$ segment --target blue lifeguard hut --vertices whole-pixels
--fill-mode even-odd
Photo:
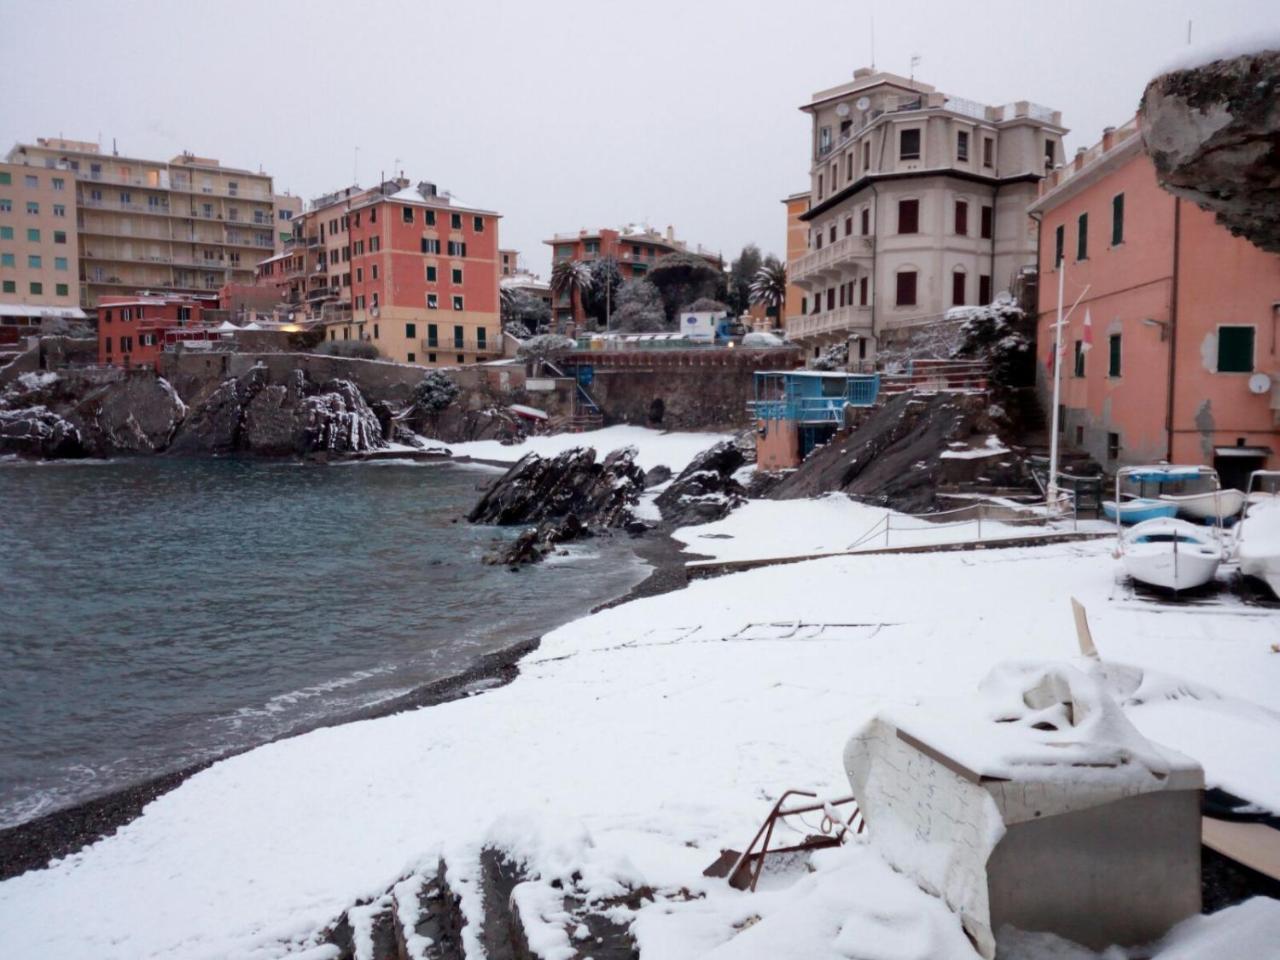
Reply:
[[[844,424],[845,407],[869,407],[875,404],[880,388],[879,373],[864,374],[835,371],[793,370],[789,371],[757,371],[754,375],[754,398],[750,406],[757,425],[757,462],[763,469],[783,469],[797,466],[814,447],[825,442]]]

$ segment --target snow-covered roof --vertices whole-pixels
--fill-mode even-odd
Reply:
[[[471,214],[479,214],[497,217],[502,216],[495,211],[468,205],[455,196],[445,194],[426,198],[414,187],[406,187],[392,194],[375,193],[363,198],[351,208],[354,210],[384,201],[390,201]]]
[[[41,305],[0,303],[0,317],[30,317],[76,319],[85,319],[86,315],[80,307],[61,307]]]

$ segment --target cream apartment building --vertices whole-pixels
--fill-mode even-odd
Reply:
[[[950,307],[989,302],[1036,262],[1036,233],[1026,211],[1046,170],[1063,162],[1061,114],[1025,101],[994,107],[954,97],[911,79],[863,68],[856,71],[852,81],[817,93],[801,109],[812,117],[809,206],[798,218],[808,229],[806,250],[789,262],[789,281],[802,291],[799,312],[787,316],[788,337],[816,350],[836,341],[857,341],[850,358],[869,359],[887,334],[941,318]]]
[[[43,137],[33,143],[16,145],[6,157],[10,164],[28,168],[32,173],[67,179],[67,208],[73,207],[78,236],[76,277],[79,304],[91,308],[103,294],[131,294],[142,289],[188,292],[214,291],[227,283],[252,283],[256,262],[271,254],[275,246],[276,220],[271,176],[222,166],[218,160],[185,153],[165,162],[104,153],[96,143]]]
[[[7,327],[38,327],[44,319],[84,319],[85,315],[79,307],[78,262],[74,179],[64,172],[36,169],[16,164],[0,163],[0,325]]]

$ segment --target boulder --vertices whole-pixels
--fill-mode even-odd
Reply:
[[[0,409],[0,452],[47,459],[78,458],[86,455],[80,431],[71,422],[42,406],[15,409]]]
[[[665,522],[673,526],[687,526],[711,522],[721,519],[746,500],[746,491],[734,475],[747,461],[739,445],[733,441],[723,441],[697,456],[655,500]]]
[[[1162,187],[1214,213],[1221,224],[1266,251],[1280,253],[1280,106],[1280,51],[1272,50],[1213,62],[1193,69],[1176,70],[1153,79],[1144,92],[1139,112],[1142,136]]]
[[[666,482],[672,478],[673,474],[672,470],[668,467],[660,464],[655,466],[646,472],[644,476],[644,485],[645,489],[650,489]]]
[[[69,412],[68,416],[79,425],[89,452],[98,456],[157,452],[167,447],[187,414],[187,408],[169,382],[149,371],[138,371],[92,392]]]

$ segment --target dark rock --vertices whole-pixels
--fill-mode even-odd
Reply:
[[[1139,113],[1143,138],[1162,187],[1212,212],[1233,234],[1244,236],[1263,250],[1280,254],[1280,108],[1280,51],[1273,50],[1213,62],[1197,68],[1173,71],[1151,81],[1144,92]]]
[[[657,465],[646,472],[644,476],[644,486],[646,490],[660,485],[670,480],[673,475],[672,470],[668,467],[664,465]]]
[[[86,446],[94,455],[109,456],[124,453],[151,453],[166,449],[187,414],[187,408],[168,381],[149,371],[138,371],[92,392],[67,414],[78,423],[86,441]]]
[[[44,407],[32,407],[13,410],[0,410],[0,452],[47,459],[66,459],[86,456],[83,441],[79,431],[73,424]]]
[[[180,454],[224,454],[233,452],[238,448],[245,414],[245,406],[252,395],[247,378],[226,380],[189,414],[173,439],[168,452]]]
[[[732,441],[723,441],[697,456],[655,500],[665,522],[674,526],[685,526],[712,522],[722,518],[746,500],[746,491],[734,475],[745,463],[745,457],[739,446]]]

